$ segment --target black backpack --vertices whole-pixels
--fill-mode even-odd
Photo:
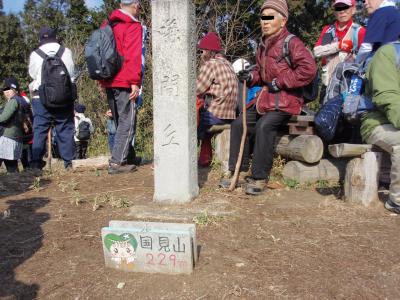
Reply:
[[[64,63],[61,58],[64,52],[65,48],[62,45],[54,56],[49,56],[40,49],[35,51],[39,56],[43,58],[42,68],[41,83],[39,90],[39,97],[44,106],[51,108],[64,108],[73,104],[77,97],[76,85],[72,83],[70,75]]]
[[[320,79],[319,72],[317,72],[315,76],[311,82],[306,86],[302,87],[302,94],[304,101],[304,103],[308,103],[313,101],[317,99],[319,92]],[[293,67],[290,57],[289,48],[289,43],[292,38],[296,36],[292,34],[289,34],[285,39],[283,43],[282,50],[282,56],[278,59],[278,63],[281,59],[285,59],[290,68],[294,68]]]
[[[90,130],[90,126],[89,122],[83,120],[79,123],[78,127],[78,131],[76,133],[76,138],[81,141],[87,141],[89,140],[91,135]],[[77,116],[78,120],[80,120],[79,116],[78,118]]]
[[[89,38],[85,46],[85,57],[90,79],[99,80],[111,79],[118,73],[122,66],[123,62],[123,57],[118,53],[114,36],[113,28],[118,22],[109,22],[106,26],[98,29],[93,32]]]
[[[33,115],[32,111],[31,106],[22,96],[17,95],[15,98],[18,103],[19,108],[18,110],[19,118],[22,123],[23,133],[23,143],[25,144],[31,141],[33,137]]]

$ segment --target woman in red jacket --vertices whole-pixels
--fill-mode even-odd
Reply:
[[[308,85],[313,79],[317,71],[317,67],[311,54],[298,37],[291,38],[288,47],[292,68],[282,56],[284,40],[290,34],[286,28],[286,23],[288,19],[288,8],[285,0],[266,0],[261,8],[261,21],[262,38],[256,54],[256,68],[252,71],[242,71],[239,76],[240,81],[246,80],[249,86],[259,85],[263,87],[257,101],[258,119],[255,126],[255,143],[254,147],[251,174],[245,189],[246,194],[255,195],[262,193],[266,186],[272,165],[275,140],[279,128],[287,123],[291,115],[296,115],[300,113],[303,102],[301,87]],[[236,132],[241,137],[242,126]],[[239,148],[231,143],[231,146]]]

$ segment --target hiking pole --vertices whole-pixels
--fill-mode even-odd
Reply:
[[[52,152],[51,154],[52,151],[52,147],[51,149],[52,141],[51,142],[52,134],[52,130],[50,126],[48,133],[47,147],[48,151],[47,161],[47,165],[49,169],[50,171],[51,169]]]
[[[243,156],[244,149],[247,133],[247,110],[246,106],[247,90],[247,84],[246,80],[243,80],[242,101],[242,114],[243,132],[242,134],[240,148],[237,161],[236,163],[235,170],[229,189],[229,191],[233,191],[235,188],[238,181],[239,174]],[[242,68],[244,71],[244,65],[242,61]]]

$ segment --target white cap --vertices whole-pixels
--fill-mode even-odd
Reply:
[[[240,71],[245,69],[250,66],[250,64],[247,60],[240,58],[239,57],[232,65],[234,70],[236,74]]]

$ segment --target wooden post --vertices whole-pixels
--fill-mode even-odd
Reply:
[[[321,160],[323,153],[323,142],[318,136],[314,135],[307,135],[293,136],[286,135],[276,138],[276,152],[277,153],[284,157],[309,163],[315,163]]]
[[[48,150],[47,163],[48,169],[51,170],[52,151],[52,129],[50,128],[48,132],[47,143],[48,143],[47,146]]]
[[[324,180],[332,182],[337,182],[344,178],[347,161],[346,159],[322,159],[316,164],[308,164],[303,162],[297,161],[291,161],[286,164],[283,170],[282,175],[284,179],[295,180],[300,183],[314,183],[320,180]]]
[[[381,153],[377,152],[366,152],[360,158],[356,158],[350,161],[347,166],[344,184],[344,194],[345,200],[361,204],[365,206],[369,206],[372,203],[378,200],[378,190],[379,170],[381,162]]]
[[[240,150],[238,156],[237,162],[236,163],[235,170],[229,189],[229,191],[233,191],[235,188],[239,177],[240,167],[241,166],[244,149],[246,139],[247,135],[247,109],[246,105],[247,91],[247,84],[245,80],[244,79],[243,84],[242,102],[243,108],[243,131],[241,139]],[[244,69],[244,66],[241,68]]]
[[[221,165],[222,169],[223,172],[228,171],[229,150],[230,144],[230,129],[226,129],[219,133],[215,136],[215,156],[217,160],[221,162],[222,166]]]

